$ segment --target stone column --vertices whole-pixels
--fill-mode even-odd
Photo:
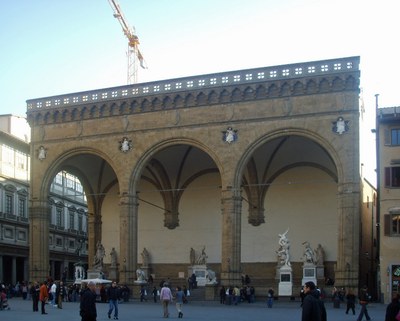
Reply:
[[[120,261],[120,278],[119,282],[124,284],[133,285],[136,278],[136,274],[138,250],[137,251],[138,243],[138,204],[137,197],[124,192],[120,198],[120,253],[119,257]]]
[[[335,286],[340,287],[349,287],[358,288],[358,269],[359,245],[360,205],[359,207],[360,197],[359,188],[357,184],[340,184],[338,190],[338,209],[339,213],[338,236],[338,252],[337,263],[335,269]]]
[[[93,266],[93,262],[96,251],[97,242],[102,240],[101,239],[101,225],[102,227],[101,215],[97,213],[89,212],[88,213],[88,233],[87,231],[88,239],[88,265],[90,270]]]
[[[37,280],[38,282],[42,282],[47,278],[49,270],[49,220],[51,216],[51,209],[47,201],[32,201],[32,204],[29,209],[29,245],[30,243],[29,252],[29,280]]]
[[[240,190],[235,190],[228,187],[227,189],[222,191],[222,241],[221,284],[228,286],[231,285],[241,285],[241,213],[242,201],[240,193]]]

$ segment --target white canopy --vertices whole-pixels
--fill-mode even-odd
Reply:
[[[114,282],[111,280],[105,279],[95,278],[93,279],[83,279],[77,280],[73,283],[75,284],[88,283],[91,281],[97,284],[106,284]]]

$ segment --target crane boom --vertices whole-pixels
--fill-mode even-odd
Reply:
[[[128,24],[120,7],[116,0],[108,0],[110,5],[114,12],[113,16],[118,20],[121,26],[124,33],[128,40],[128,52],[127,50],[128,65],[127,80],[128,84],[137,83],[138,60],[141,67],[145,69],[147,68],[142,54],[139,49],[139,39],[136,34],[135,29]]]

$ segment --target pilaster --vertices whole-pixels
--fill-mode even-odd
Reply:
[[[222,191],[222,197],[221,201],[222,205],[222,249],[221,272],[221,283],[224,285],[239,285],[241,281],[241,247],[240,243],[241,239],[241,213],[242,201],[240,193],[240,190],[236,190],[228,187],[228,189]]]
[[[51,210],[46,201],[43,201],[29,207],[29,218],[30,222],[29,227],[29,233],[30,249],[29,262],[30,272],[29,279],[41,282],[47,278],[49,274],[49,228],[50,210]]]
[[[119,208],[120,212],[120,263],[120,283],[132,285],[136,278],[136,274],[138,250],[137,251],[138,243],[138,231],[137,233],[138,225],[138,206],[137,195],[134,196],[124,193],[120,198]]]
[[[360,214],[360,197],[358,185],[348,183],[350,184],[340,184],[338,190],[338,215],[339,219],[338,230],[338,252],[337,263],[335,269],[335,285],[342,287],[351,287],[356,288],[358,287],[359,271],[358,263],[359,253],[359,236]]]

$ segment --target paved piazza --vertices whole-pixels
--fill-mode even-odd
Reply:
[[[265,302],[258,301],[252,304],[242,303],[237,306],[229,306],[221,305],[217,302],[190,302],[183,307],[183,319],[192,320],[225,321],[263,321],[267,320],[272,321],[292,321],[301,320],[301,313],[300,302],[290,302],[276,301],[272,309],[268,309]],[[48,305],[46,307],[48,314],[43,316],[40,312],[32,312],[32,301],[25,301],[20,298],[9,299],[11,310],[0,311],[0,320],[9,321],[13,320],[24,321],[50,320],[65,321],[80,320],[78,303],[68,302],[63,303],[63,309],[54,308]],[[150,301],[146,302],[130,301],[131,302],[119,304],[119,320],[127,320],[131,321],[136,320],[162,320],[162,308],[160,303],[155,303]],[[328,317],[328,321],[344,321],[351,320],[355,321],[360,308],[357,306],[356,316],[345,314],[345,305],[342,304],[340,309],[333,309],[333,302],[326,302]],[[369,312],[373,321],[384,320],[386,306],[382,304],[372,303],[369,307]],[[108,320],[107,314],[108,304],[101,303],[97,303],[98,321],[103,320]],[[176,310],[174,304],[170,308],[170,319],[178,319]]]

